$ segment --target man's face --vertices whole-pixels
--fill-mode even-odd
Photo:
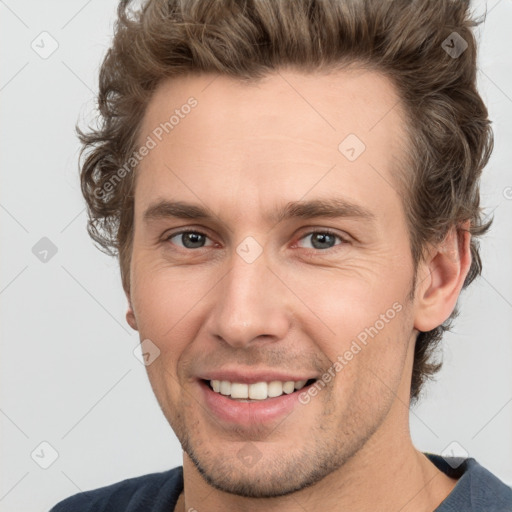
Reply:
[[[385,77],[370,71],[338,71],[329,75],[306,75],[287,70],[269,76],[259,83],[243,84],[222,76],[188,76],[161,83],[147,109],[139,139],[142,145],[150,135],[157,144],[142,161],[137,172],[130,298],[141,340],[150,340],[161,352],[147,368],[150,381],[162,409],[188,455],[208,482],[222,490],[248,496],[282,495],[318,481],[353,458],[372,450],[406,411],[412,362],[410,346],[414,335],[413,306],[408,299],[414,273],[402,201],[394,177],[405,148],[404,127],[396,93]],[[334,215],[286,206],[315,201],[335,201],[356,205]],[[168,202],[193,205],[208,212],[210,217],[180,217]],[[157,128],[175,113],[179,111],[168,134]],[[308,381],[306,386],[292,393],[289,381]],[[192,108],[181,108],[192,95],[198,103]],[[250,392],[256,399],[232,399],[230,392],[238,397]]]

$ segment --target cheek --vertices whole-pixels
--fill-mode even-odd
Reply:
[[[410,340],[410,334],[412,318],[408,304],[403,304],[396,301],[390,307],[382,309],[383,312],[368,319],[363,328],[358,329],[356,334],[350,337],[350,341],[346,342],[342,359],[344,366],[340,381],[340,387],[352,388],[353,393],[363,400],[382,399],[386,396],[390,399],[398,393],[406,362]]]
[[[359,276],[345,275],[341,272],[332,272],[332,278],[317,275],[313,284],[303,281],[295,280],[294,289],[299,297],[305,297],[304,304],[296,303],[310,320],[308,324],[315,335],[312,339],[316,338],[319,333],[324,333],[331,341],[330,345],[342,349],[347,341],[359,337],[363,343],[368,330],[375,334],[375,330],[386,332],[393,330],[401,320],[406,288],[401,283],[378,276],[372,275],[372,279],[364,279]]]
[[[204,277],[182,269],[159,268],[152,265],[145,265],[142,261],[134,270],[134,284],[132,288],[132,302],[136,316],[140,334],[146,337],[164,341],[170,339],[177,341],[183,338],[179,333],[183,331],[189,320],[190,316],[201,302],[211,287]]]
[[[138,328],[141,341],[148,340],[157,347],[159,354],[152,363],[146,366],[148,377],[153,390],[162,408],[166,410],[169,404],[178,404],[180,400],[181,386],[179,373],[180,361],[187,349],[189,343],[195,336],[195,327],[190,321],[194,313],[194,307],[198,302],[200,298],[195,288],[190,286],[190,282],[185,279],[175,279],[169,271],[165,272],[150,265],[145,266],[141,263],[133,274],[135,277],[132,288],[132,302],[137,321]]]
[[[382,278],[371,281],[348,277],[335,280],[324,279],[309,291],[307,303],[309,310],[303,309],[304,313],[301,320],[308,319],[302,326],[307,336],[331,362],[330,374],[336,374],[336,386],[339,393],[345,393],[369,381],[373,382],[377,388],[387,385],[396,388],[402,370],[409,339],[407,330],[412,321],[408,316],[407,302],[403,298],[407,296],[408,289],[405,283]]]

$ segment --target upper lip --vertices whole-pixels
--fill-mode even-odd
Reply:
[[[287,373],[274,370],[254,370],[247,369],[245,370],[239,369],[220,369],[205,372],[198,376],[199,379],[225,381],[250,384],[261,382],[281,381],[282,382],[316,379],[317,377],[307,372]]]

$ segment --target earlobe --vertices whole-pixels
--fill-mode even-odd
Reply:
[[[441,244],[430,253],[429,260],[420,265],[421,270],[418,274],[418,282],[416,288],[415,322],[414,327],[419,331],[424,332],[429,331],[439,326],[450,316],[453,311],[471,264],[469,221],[467,221],[458,228],[452,227]]]
[[[129,291],[128,292],[125,288],[125,293],[128,303],[128,308],[126,314],[126,320],[130,327],[133,329],[137,331],[138,329],[136,318],[134,313]]]
[[[126,319],[131,328],[137,331],[138,329],[135,316],[131,304],[129,304],[126,314]]]

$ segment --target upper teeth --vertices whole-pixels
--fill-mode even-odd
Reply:
[[[289,394],[304,387],[307,381],[305,380],[280,382],[282,381],[260,382],[250,384],[231,382],[227,381],[211,380],[210,383],[213,390],[218,393],[238,399],[246,399],[263,400],[268,398],[281,396],[284,393]]]

